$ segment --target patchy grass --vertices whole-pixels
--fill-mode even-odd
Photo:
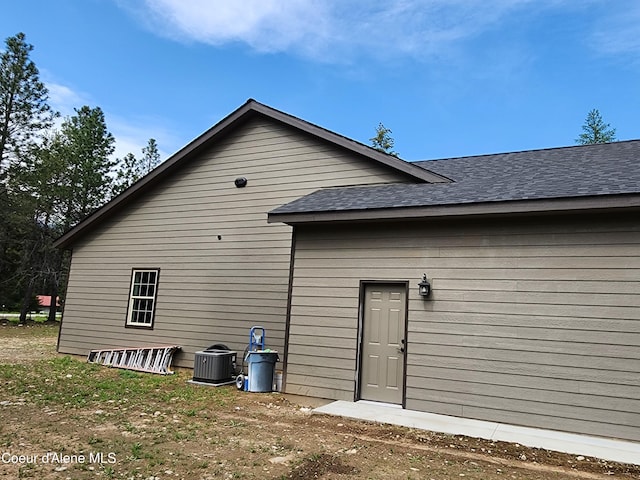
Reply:
[[[0,338],[40,338],[42,337],[57,338],[59,328],[59,324],[31,323],[24,325],[19,325],[17,321],[8,323],[5,325],[0,325]]]
[[[0,315],[0,323],[10,325],[16,325],[21,324],[20,319],[19,321],[20,313],[18,312],[2,312]],[[26,324],[39,324],[37,325],[48,323],[48,314],[42,313],[29,313],[27,316]],[[61,313],[56,313],[56,322],[59,322],[61,318]]]
[[[25,456],[24,461],[0,463],[0,478],[67,479],[257,479],[380,479],[551,479],[602,478],[605,473],[615,474],[614,478],[640,478],[640,469],[508,444],[485,442],[479,440],[310,414],[281,395],[238,392],[234,387],[212,388],[189,384],[190,372],[161,376],[106,368],[54,353],[57,329],[0,327],[0,455]],[[41,346],[35,358],[18,360],[6,353],[14,343],[27,340]]]

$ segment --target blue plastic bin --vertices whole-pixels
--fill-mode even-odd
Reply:
[[[277,352],[267,351],[251,351],[247,353],[246,359],[248,366],[248,386],[247,390],[251,392],[269,392],[273,391],[273,387],[275,371],[275,364],[279,359]]]

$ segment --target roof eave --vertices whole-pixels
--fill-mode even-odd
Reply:
[[[317,212],[279,213],[268,213],[268,223],[283,223],[292,225],[312,223],[326,223],[363,221],[398,220],[405,220],[425,218],[431,218],[517,214],[562,213],[629,209],[640,210],[640,194],[621,194],[547,199],[506,201],[412,207],[401,207],[378,209],[369,209]]]

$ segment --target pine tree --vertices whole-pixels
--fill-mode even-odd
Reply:
[[[48,98],[48,91],[44,84],[39,80],[39,72],[29,55],[33,49],[32,45],[26,43],[24,33],[20,33],[5,40],[6,49],[0,56],[0,181],[5,179],[7,170],[10,164],[16,162],[42,130],[50,127],[56,115],[47,104]]]
[[[65,206],[62,216],[65,222],[65,227],[75,224],[106,202],[110,195],[112,188],[110,175],[115,163],[110,157],[114,151],[114,137],[107,129],[103,113],[100,107],[91,108],[86,105],[76,110],[76,114],[63,122],[61,129],[61,144],[57,147],[66,162],[67,174],[63,182],[63,189],[62,196],[65,202]]]
[[[64,121],[59,132],[54,132],[21,154],[20,168],[13,168],[7,184],[25,210],[19,262],[14,263],[16,282],[24,292],[20,319],[25,320],[35,288],[47,289],[52,298],[51,319],[55,318],[55,300],[60,290],[64,290],[63,280],[65,256],[52,246],[53,240],[63,232],[106,202],[111,189],[110,173],[114,164],[110,157],[114,150],[114,138],[107,130],[102,109],[85,106],[76,110],[76,114]]]
[[[600,113],[597,109],[592,109],[588,114],[582,128],[583,131],[576,140],[576,143],[583,145],[607,143],[616,141],[615,132],[616,132],[615,128],[610,128],[609,124],[604,122]]]
[[[37,144],[43,132],[52,125],[55,114],[48,105],[48,91],[39,78],[39,72],[30,56],[33,46],[26,43],[24,33],[19,33],[5,40],[5,49],[0,54],[0,303],[15,308],[20,302],[21,294],[35,260],[34,249],[38,234],[33,214],[33,198],[25,194],[15,185],[9,186],[10,176],[20,172],[30,149]]]
[[[117,159],[117,168],[115,172],[115,176],[111,193],[111,197],[114,197],[125,191],[128,188],[134,183],[141,178],[140,162],[133,153],[128,153],[121,159]]]
[[[140,179],[152,171],[160,162],[160,156],[155,139],[150,138],[146,147],[142,148],[143,157],[137,158],[134,154],[129,153],[122,158],[117,160],[117,167],[111,195],[113,197],[117,196]]]
[[[147,146],[142,148],[143,157],[142,160],[142,176],[146,175],[159,165],[160,161],[160,155],[156,141],[154,138],[149,138]]]
[[[394,140],[391,136],[392,131],[384,126],[381,122],[376,129],[376,135],[370,139],[372,147],[377,150],[397,157],[399,153],[393,151],[394,145]]]

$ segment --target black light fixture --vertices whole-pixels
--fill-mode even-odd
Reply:
[[[246,177],[239,177],[235,179],[234,183],[237,188],[242,188],[246,186],[248,181]]]
[[[423,276],[422,281],[418,283],[419,289],[419,293],[422,297],[426,299],[430,294],[431,290],[431,286],[428,280],[427,281],[426,272]]]

